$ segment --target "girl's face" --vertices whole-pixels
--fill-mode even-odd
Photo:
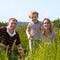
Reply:
[[[31,18],[33,22],[36,22],[38,18],[37,14],[32,14]]]
[[[49,21],[48,20],[44,20],[43,24],[43,28],[46,30],[49,30],[51,27],[51,25]]]
[[[10,28],[10,29],[14,30],[16,28],[17,24],[18,23],[14,20],[10,20],[12,21],[9,21],[8,25]]]

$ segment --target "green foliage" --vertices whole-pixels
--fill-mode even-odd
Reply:
[[[56,28],[60,28],[60,19],[59,18],[53,21],[54,28],[55,27]]]
[[[40,42],[40,44],[39,47],[34,50],[34,52],[32,53],[29,51],[28,39],[27,39],[27,35],[26,35],[26,25],[23,25],[23,26],[17,28],[16,30],[17,30],[18,33],[19,33],[20,37],[23,48],[25,49],[25,59],[24,60],[60,60],[60,29],[54,29],[56,33],[56,39],[51,42],[49,42],[48,40],[44,40]],[[0,60],[8,60],[8,58],[7,55],[5,54],[5,52],[3,52],[3,50],[0,52]],[[20,60],[20,58],[18,57],[18,60]],[[14,54],[11,56],[14,57]],[[14,48],[14,44],[12,48]],[[14,50],[14,49],[11,49]],[[3,58],[3,57],[5,57]],[[17,57],[17,56],[16,56]],[[5,59],[4,59],[5,58]]]
[[[6,26],[7,24],[8,23],[0,22],[0,28],[2,26]]]
[[[51,42],[50,42],[47,40],[45,40],[41,41],[40,45],[39,46],[34,52],[35,53],[29,54],[31,55],[26,58],[28,60],[60,60],[60,56],[59,58],[60,54],[60,39],[59,41],[60,37],[60,29],[58,30],[56,30],[56,39]]]
[[[0,48],[0,60],[8,60],[8,57],[4,49],[2,48]]]

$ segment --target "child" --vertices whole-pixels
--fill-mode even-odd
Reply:
[[[38,21],[38,12],[34,11],[32,11],[31,13],[30,11],[29,17],[31,20],[31,21],[28,25],[26,31],[26,33],[28,37],[29,41],[29,45],[30,51],[32,50],[38,45],[40,37],[41,31],[40,33],[41,23],[42,22]],[[34,42],[35,40],[35,44]],[[36,46],[33,46],[34,45]]]
[[[41,27],[42,35],[42,39],[46,39],[50,41],[54,39],[55,39],[55,34],[52,29],[52,26],[51,22],[48,18],[44,18],[43,22],[42,23],[42,29]]]
[[[8,22],[8,25],[4,27],[0,27],[0,47],[2,47],[3,46],[6,50],[7,46],[9,51],[8,52],[11,51],[14,41],[17,46],[18,52],[20,55],[20,51],[19,51],[21,47],[21,43],[19,35],[16,31],[15,28],[16,30],[17,24],[17,19],[13,18],[10,18]],[[22,49],[23,51],[23,48]],[[12,52],[10,52],[10,53],[11,53]]]

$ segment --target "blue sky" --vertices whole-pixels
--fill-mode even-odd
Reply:
[[[38,11],[39,13],[39,20],[41,21],[46,17],[51,19],[49,20],[53,20],[59,18],[60,18],[60,0],[0,0],[0,21],[7,22],[9,18],[14,17],[17,19],[19,20],[17,21],[28,22],[31,20],[28,18],[28,13],[31,11]]]

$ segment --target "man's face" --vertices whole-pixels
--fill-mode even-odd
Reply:
[[[16,28],[17,24],[18,23],[14,20],[10,20],[8,24],[8,25],[10,28],[10,29],[14,30]]]

